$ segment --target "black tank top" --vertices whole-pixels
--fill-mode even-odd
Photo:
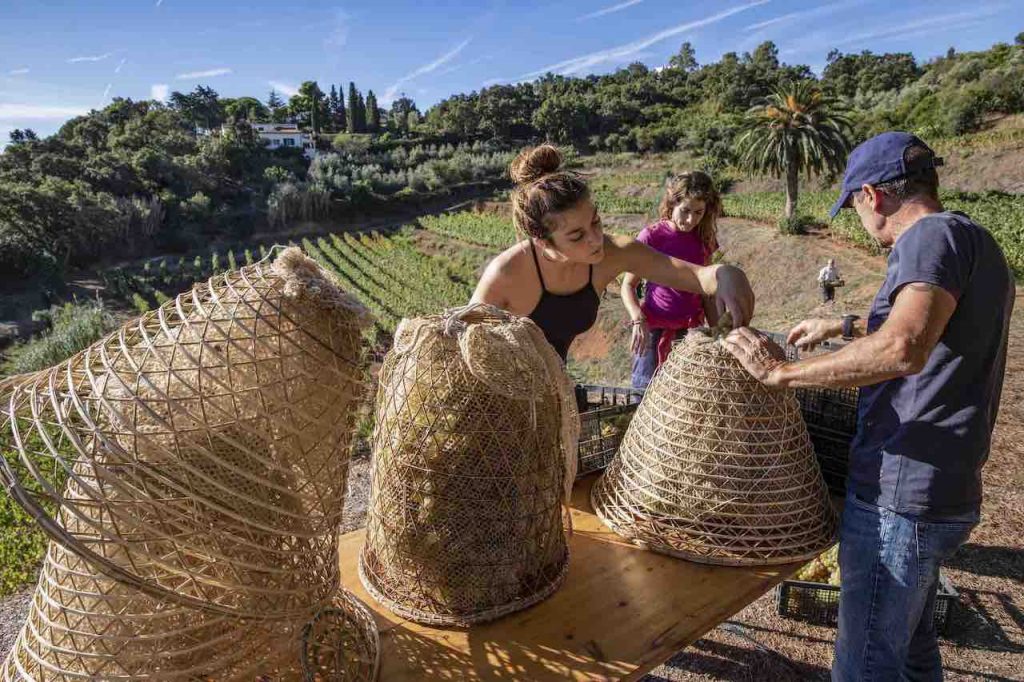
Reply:
[[[548,341],[566,362],[569,347],[576,336],[589,330],[597,320],[600,298],[593,286],[593,265],[590,266],[588,281],[584,287],[574,293],[562,295],[551,293],[546,288],[537,257],[536,251],[531,241],[530,247],[542,289],[542,296],[534,309],[528,317],[539,326]]]

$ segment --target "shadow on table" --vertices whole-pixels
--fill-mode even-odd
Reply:
[[[582,645],[587,655],[574,656],[571,652],[551,647],[539,647],[534,643],[523,645],[513,640],[496,641],[473,630],[468,631],[469,652],[439,646],[437,642],[399,624],[388,632],[391,660],[402,660],[402,670],[406,675],[395,679],[410,680],[456,680],[469,682],[525,680],[537,679],[542,675],[547,679],[571,679],[574,672],[582,679],[600,679],[593,676],[594,664],[590,657],[601,660],[602,652],[588,648],[588,642]],[[392,676],[385,661],[379,678],[386,679]],[[452,637],[466,636],[466,630],[452,629]]]
[[[689,673],[716,680],[729,680],[737,682],[752,680],[770,680],[777,682],[820,680],[829,680],[830,671],[826,668],[791,659],[775,651],[762,647],[746,648],[706,639],[701,639],[665,664],[666,674],[672,674],[672,678],[653,673],[642,678],[642,682],[668,682],[676,677],[676,673]]]

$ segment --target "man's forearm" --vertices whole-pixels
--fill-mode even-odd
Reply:
[[[886,334],[876,333],[856,340],[838,351],[801,360],[784,363],[772,371],[767,381],[770,385],[795,388],[820,386],[827,387],[858,387],[872,384],[913,373],[914,366],[908,358],[908,353],[905,343]],[[866,327],[854,325],[855,333],[864,333]]]

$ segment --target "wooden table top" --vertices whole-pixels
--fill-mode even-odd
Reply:
[[[372,610],[381,633],[381,682],[424,680],[636,680],[762,595],[801,566],[802,562],[780,566],[747,568],[708,566],[665,556],[630,545],[604,526],[590,505],[590,492],[596,473],[577,482],[572,498],[573,534],[570,540],[570,563],[566,581],[552,597],[532,607],[487,624],[466,628],[435,628],[400,618],[373,601],[357,578],[357,561],[364,539],[363,529],[346,534],[340,540],[341,582]]]

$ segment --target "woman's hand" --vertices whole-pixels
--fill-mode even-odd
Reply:
[[[729,312],[733,321],[733,326],[737,328],[747,326],[753,317],[755,302],[755,298],[745,273],[737,267],[729,265],[715,265],[702,269],[702,283],[705,283],[705,292],[714,293],[716,307],[719,313]],[[706,275],[710,275],[710,279],[705,279]]]
[[[641,356],[646,350],[650,337],[650,331],[646,320],[643,316],[632,322],[631,350],[634,356]]]
[[[787,337],[787,342],[805,350],[812,350],[825,340],[836,337],[842,334],[842,320],[816,318],[802,321],[791,330]]]
[[[613,273],[625,271],[652,282],[683,291],[715,297],[717,311],[722,312],[729,311],[736,327],[749,324],[754,312],[754,295],[746,276],[740,269],[730,265],[701,266],[662,254],[644,244],[627,237],[608,237],[606,257]],[[601,284],[599,280],[596,286],[600,289]]]

